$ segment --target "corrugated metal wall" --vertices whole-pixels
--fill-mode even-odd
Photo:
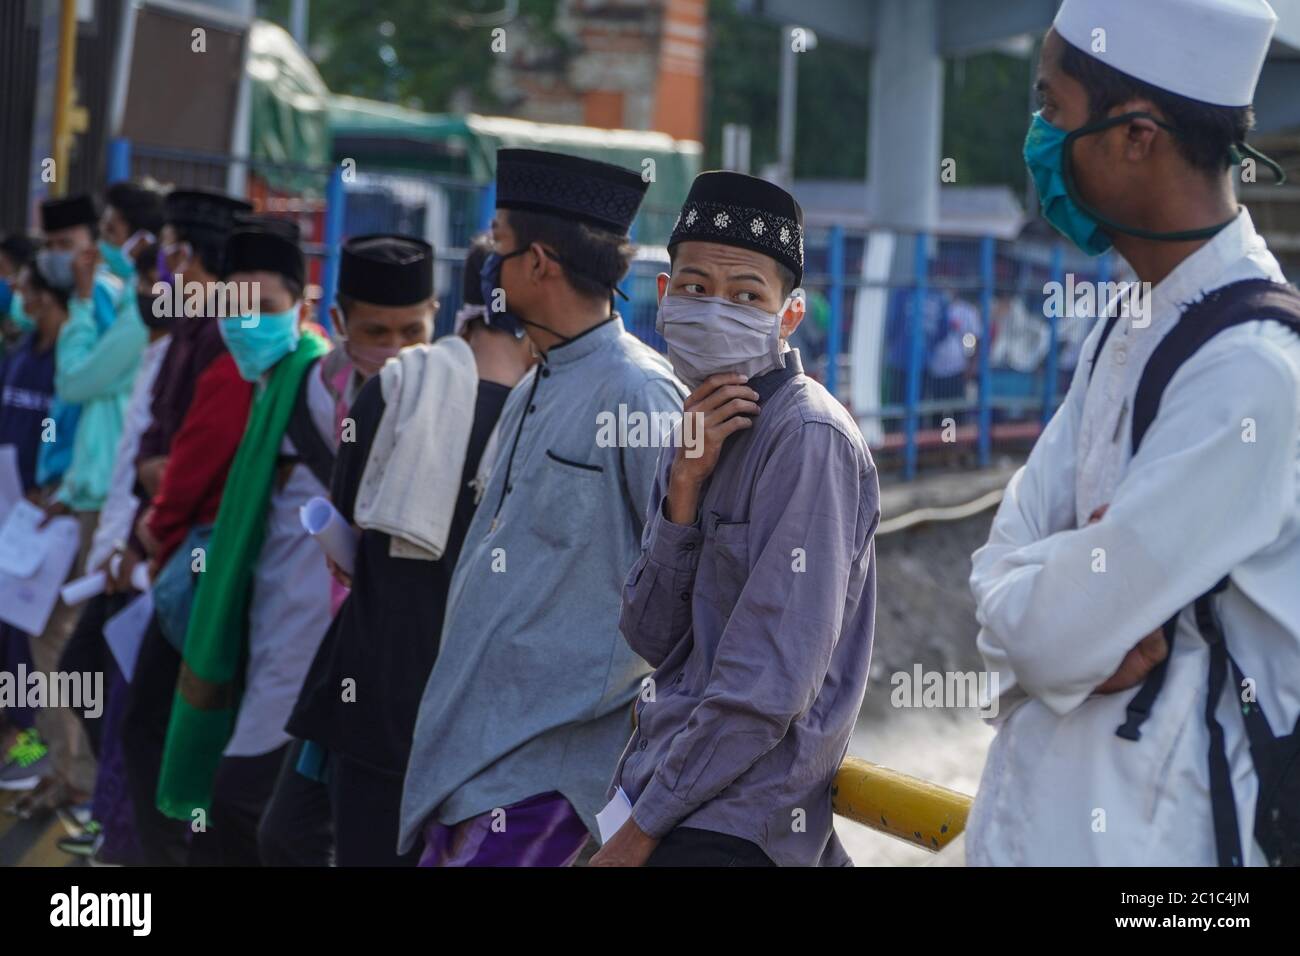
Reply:
[[[0,2],[0,233],[21,230],[25,225],[27,190],[27,177],[34,106],[38,32],[34,25],[29,27],[28,2]]]
[[[38,48],[39,3],[32,0],[0,0],[0,233],[25,229]],[[99,191],[103,188],[114,61],[125,0],[95,0],[94,20],[79,23],[76,72],[77,101],[87,110],[89,123],[86,132],[74,138],[69,175],[69,192]]]

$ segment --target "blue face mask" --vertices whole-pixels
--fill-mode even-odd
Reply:
[[[13,286],[8,279],[0,279],[0,319],[7,317],[9,313],[14,294]]]
[[[110,272],[115,276],[124,280],[130,278],[135,273],[135,267],[133,262],[126,254],[123,247],[110,244],[106,240],[100,239],[98,243],[99,252]]]
[[[484,322],[490,327],[509,332],[517,338],[522,338],[524,334],[524,320],[507,309],[499,311],[493,310],[497,290],[502,288],[500,276],[502,265],[506,259],[522,254],[527,248],[503,256],[495,252],[489,253],[480,270],[480,289],[486,306]]]
[[[255,382],[281,359],[295,349],[299,338],[298,320],[299,308],[296,303],[291,309],[278,313],[263,313],[256,317],[241,317],[223,318],[218,320],[221,335],[236,364],[241,377],[250,382]]]
[[[1026,164],[1035,184],[1043,217],[1059,232],[1090,256],[1100,255],[1111,248],[1112,242],[1097,222],[1077,205],[1066,182],[1063,160],[1068,133],[1043,119],[1041,112],[1035,112],[1026,136],[1023,153]]]
[[[25,312],[22,294],[16,290],[12,292],[12,297],[8,311],[8,316],[22,335],[35,329],[35,321]],[[0,318],[4,318],[4,313],[0,311]]]
[[[1039,111],[1034,114],[1024,143],[1024,160],[1034,180],[1044,218],[1063,235],[1088,255],[1097,256],[1111,248],[1113,242],[1107,233],[1120,233],[1151,241],[1184,242],[1211,238],[1234,220],[1199,229],[1160,233],[1124,225],[1113,220],[1087,205],[1079,194],[1073,175],[1071,158],[1073,144],[1078,138],[1144,118],[1173,135],[1178,135],[1177,129],[1149,113],[1135,111],[1082,126],[1068,133],[1045,120]],[[1285,174],[1277,163],[1244,142],[1238,142],[1231,148],[1228,160],[1236,165],[1245,154],[1266,165],[1274,173],[1276,186],[1285,183]]]

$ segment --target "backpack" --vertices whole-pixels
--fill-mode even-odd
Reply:
[[[1163,392],[1180,366],[1219,332],[1245,322],[1268,319],[1280,322],[1300,335],[1300,290],[1264,279],[1250,279],[1223,286],[1189,307],[1156,349],[1141,374],[1131,418],[1131,447],[1134,455],[1158,411]],[[1253,831],[1271,866],[1300,866],[1300,719],[1288,735],[1275,736],[1258,702],[1243,702],[1240,708],[1259,785]],[[1208,690],[1204,718],[1210,737],[1209,759],[1210,791],[1219,866],[1243,866],[1237,815],[1223,733],[1215,713],[1230,672],[1239,687],[1245,678],[1230,652],[1212,598],[1228,586],[1226,577],[1194,601],[1193,609],[1198,630],[1209,646]],[[1135,742],[1163,686],[1168,657],[1152,671],[1128,704],[1125,723],[1115,731],[1120,738]],[[1089,378],[1119,315],[1109,316],[1092,357]],[[1163,625],[1163,634],[1172,652],[1178,612]]]

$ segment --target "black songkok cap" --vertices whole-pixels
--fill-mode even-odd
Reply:
[[[219,192],[202,190],[173,190],[164,200],[164,221],[183,231],[193,229],[205,231],[219,240],[224,240],[234,227],[236,216],[251,213],[253,207],[247,202]]]
[[[91,196],[84,194],[70,197],[46,200],[41,205],[42,231],[47,234],[81,225],[96,226],[99,218],[94,201]]]
[[[122,181],[111,184],[105,192],[105,204],[116,209],[126,221],[133,231],[143,230],[156,235],[160,231],[163,220],[163,196],[158,190],[129,181]]]
[[[763,179],[728,171],[708,171],[696,177],[670,237],[669,249],[683,241],[705,241],[746,248],[771,257],[794,272],[796,287],[802,283],[804,256],[803,213],[793,196],[778,186]]]
[[[432,298],[434,250],[430,244],[420,239],[393,234],[374,234],[351,238],[341,249],[338,293],[374,305],[396,307],[420,304]]]
[[[226,242],[224,252],[224,272],[227,277],[235,272],[254,272],[261,271],[277,273],[296,282],[300,286],[305,283],[305,260],[299,245],[299,228],[291,221],[266,217],[242,216],[237,219],[235,227]]]
[[[542,213],[585,223],[621,236],[628,233],[648,186],[638,173],[608,163],[562,154],[526,149],[499,149],[497,155],[496,206],[505,210],[515,209]]]

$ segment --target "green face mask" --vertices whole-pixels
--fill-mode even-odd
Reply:
[[[1037,186],[1045,218],[1087,253],[1096,256],[1110,247],[1109,239],[1100,231],[1116,232],[1147,240],[1177,242],[1211,238],[1232,222],[1232,220],[1199,229],[1162,233],[1126,226],[1111,219],[1088,205],[1079,194],[1072,171],[1072,150],[1074,142],[1079,138],[1127,123],[1136,118],[1145,118],[1176,136],[1179,130],[1146,112],[1135,111],[1082,126],[1068,133],[1048,123],[1036,112],[1026,144],[1025,158]],[[1285,174],[1277,163],[1244,142],[1232,146],[1230,157],[1234,164],[1239,164],[1243,153],[1266,165],[1274,174],[1277,186],[1285,182]]]
[[[23,295],[15,289],[11,300],[8,316],[22,335],[34,330],[35,322],[25,311],[23,304]]]

